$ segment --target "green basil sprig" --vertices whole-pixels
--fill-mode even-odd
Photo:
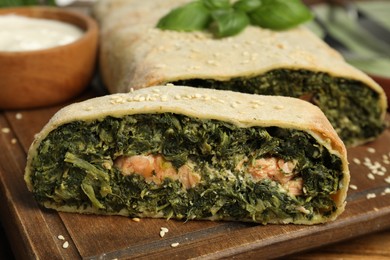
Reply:
[[[291,28],[311,19],[312,15],[306,6],[302,4],[301,0],[262,0],[262,4],[252,12],[249,13],[250,17],[252,23],[261,27],[268,28],[275,30],[282,30]]]
[[[229,0],[196,0],[174,9],[158,21],[157,27],[163,30],[186,31],[196,31],[208,29],[213,32],[215,36],[220,38],[238,34],[250,24],[274,30],[285,30],[296,26],[312,19],[312,14],[307,6],[299,0],[240,0],[231,4]]]
[[[158,28],[167,30],[184,31],[191,31],[202,30],[206,28],[209,24],[211,19],[209,9],[205,6],[203,2],[199,1],[195,1],[189,3],[185,5],[172,10],[171,12],[160,20],[157,25]]]
[[[211,16],[214,22],[211,31],[215,31],[214,33],[217,37],[221,37],[235,35],[242,31],[250,22],[248,17],[245,12],[238,10],[230,9],[225,10],[219,10],[212,12]]]
[[[243,11],[247,13],[251,13],[252,12],[261,6],[262,2],[263,1],[257,0],[241,0],[234,3],[233,8]]]

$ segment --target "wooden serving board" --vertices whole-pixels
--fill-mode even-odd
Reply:
[[[385,192],[390,186],[385,180],[390,178],[390,129],[386,130],[375,142],[348,150],[350,165],[352,189],[349,190],[346,211],[335,221],[327,224],[311,226],[285,225],[263,225],[235,222],[183,221],[152,219],[142,219],[139,223],[127,217],[84,215],[58,212],[39,207],[25,185],[23,177],[27,151],[35,135],[61,106],[48,108],[22,111],[4,111],[0,113],[0,217],[17,259],[114,259],[118,258],[155,259],[186,259],[190,258],[213,259],[233,256],[237,259],[260,256],[264,258],[275,258],[380,230],[390,227],[390,194]],[[381,170],[376,172],[368,167],[368,163],[380,165]],[[82,97],[83,99],[97,95],[96,90],[91,90]],[[159,234],[161,227],[166,227],[169,231],[161,238]],[[180,243],[175,248],[171,245],[176,243]],[[69,247],[62,247],[66,241]],[[65,239],[58,239],[59,234]]]

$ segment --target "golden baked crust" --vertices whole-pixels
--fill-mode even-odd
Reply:
[[[341,158],[343,173],[343,177],[340,189],[334,198],[338,210],[328,220],[334,219],[344,210],[346,195],[350,178],[349,174],[346,150],[344,145],[320,109],[308,102],[293,98],[276,96],[266,96],[245,94],[236,92],[168,85],[146,88],[130,93],[115,94],[91,99],[70,105],[60,110],[53,117],[37,136],[29,150],[25,175],[25,180],[30,190],[32,190],[31,175],[31,166],[33,158],[37,155],[38,147],[48,134],[60,126],[73,121],[87,121],[104,118],[108,116],[117,117],[128,115],[169,112],[202,119],[214,119],[230,123],[243,128],[255,126],[269,127],[274,126],[305,131],[311,135],[331,153]],[[64,206],[60,207],[46,202],[45,206],[72,212],[81,211],[73,207]],[[85,212],[96,213],[96,209],[91,208],[81,210]],[[313,222],[301,222],[306,224],[326,221],[322,219],[318,219]],[[126,215],[126,211],[121,213]]]
[[[103,80],[111,93],[126,92],[132,87],[136,89],[173,82],[179,80],[194,78],[224,80],[237,77],[260,75],[268,71],[279,68],[290,69],[305,69],[315,72],[324,72],[336,77],[341,77],[361,81],[380,95],[380,106],[384,108],[382,116],[384,118],[387,106],[386,96],[382,88],[373,80],[363,72],[348,64],[338,52],[331,48],[305,27],[299,27],[285,31],[274,31],[252,26],[247,27],[242,33],[233,37],[217,39],[207,32],[200,32],[184,33],[172,31],[163,31],[155,27],[159,19],[172,9],[190,0],[167,0],[163,1],[147,0],[140,1],[110,0],[99,0],[94,9],[94,13],[101,26],[101,39],[100,63]]]

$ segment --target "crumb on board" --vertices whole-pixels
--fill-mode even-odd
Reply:
[[[358,188],[356,185],[352,184],[350,184],[349,187],[350,188],[353,190],[357,190]]]
[[[65,241],[62,246],[64,249],[68,248],[69,246],[69,242],[67,241]]]
[[[159,232],[160,236],[160,237],[164,237],[167,232],[169,231],[168,228],[165,227],[161,227],[160,230],[160,234]]]
[[[177,242],[173,243],[172,242],[171,247],[178,247],[179,245],[179,243]]]
[[[66,238],[62,235],[58,235],[57,238],[62,241],[64,241],[62,245],[63,248],[66,249],[69,247],[69,242],[64,239]]]
[[[17,120],[21,120],[23,117],[24,116],[20,113],[16,113],[15,117]]]
[[[361,163],[360,159],[356,158],[353,158],[353,162],[358,165],[362,164]]]
[[[386,188],[381,194],[382,196],[385,195],[390,194],[390,188]]]
[[[368,193],[366,196],[367,199],[371,199],[376,198],[376,194],[374,193]]]
[[[10,133],[11,129],[10,131],[10,128],[5,127],[1,129],[2,133],[6,133],[4,134]]]

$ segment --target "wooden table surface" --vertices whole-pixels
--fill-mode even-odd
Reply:
[[[321,247],[305,252],[296,253],[287,257],[283,257],[283,259],[358,259],[390,259],[390,229],[386,229],[375,233],[368,234],[341,242]],[[12,253],[12,248],[16,248],[15,246],[11,246],[8,239],[9,233],[13,228],[0,223],[0,259],[15,259],[13,251]],[[0,111],[0,116],[4,115],[8,111]],[[309,3],[321,1],[310,1],[304,1]]]

